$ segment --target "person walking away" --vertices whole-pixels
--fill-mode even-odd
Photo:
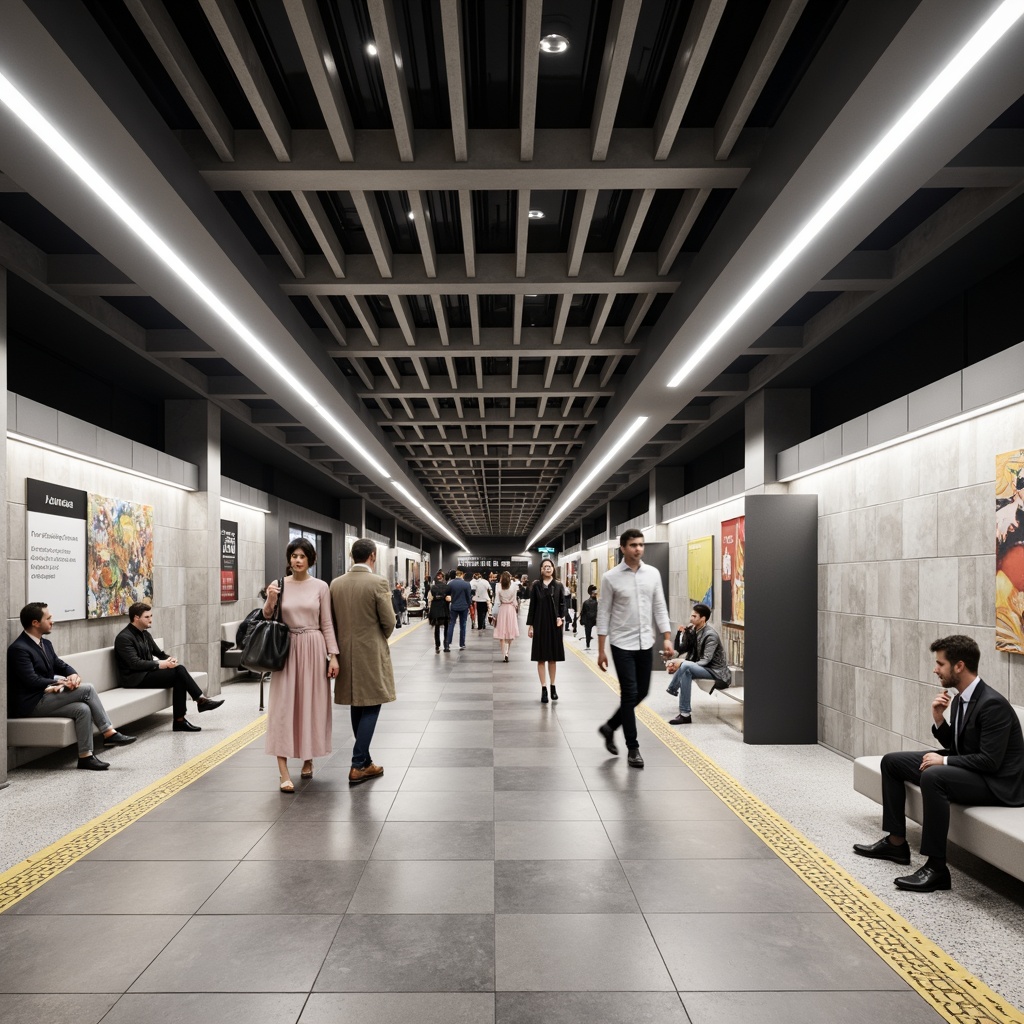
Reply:
[[[383,776],[384,768],[373,763],[370,747],[382,705],[396,700],[393,670],[387,640],[395,630],[395,616],[386,579],[376,573],[376,544],[371,540],[362,538],[353,542],[351,555],[353,564],[348,572],[332,581],[330,590],[339,654],[334,700],[336,704],[349,705],[354,739],[351,766],[348,776],[349,785],[353,786]]]
[[[450,598],[444,572],[440,570],[436,573],[435,582],[429,587],[429,597],[428,620],[433,627],[435,653],[439,653],[446,635],[447,625],[449,621],[449,610]]]
[[[519,636],[517,608],[518,598],[518,588],[514,586],[509,572],[503,572],[499,582],[495,588],[495,596],[492,613],[495,622],[493,636],[499,641],[504,663],[509,662],[509,654],[512,641]]]

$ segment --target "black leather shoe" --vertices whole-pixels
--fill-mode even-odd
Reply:
[[[668,720],[669,724],[678,725],[686,725],[691,724],[692,719],[691,716],[680,713],[675,718]]]
[[[551,683],[550,690],[550,697],[551,701],[555,701],[559,700],[557,691],[555,685]]]
[[[549,703],[548,690],[546,686],[541,686],[541,696],[540,701],[543,705]]]
[[[82,770],[103,771],[109,769],[109,763],[102,761],[94,755],[87,757],[79,757],[77,767]]]
[[[173,721],[172,731],[180,731],[187,732],[202,731],[200,727],[189,722],[185,718]]]
[[[638,748],[628,752],[627,762],[629,766],[637,768],[644,768],[644,762]]]
[[[895,885],[901,889],[916,892],[926,893],[941,890],[951,890],[951,877],[947,867],[936,868],[926,864],[911,875],[895,878]]]
[[[116,731],[108,737],[104,737],[103,742],[105,747],[125,746],[135,742],[137,737],[124,734],[118,731]]]
[[[197,703],[197,710],[201,713],[219,708],[224,703],[224,699],[214,699],[207,697],[202,697]]]
[[[911,856],[909,844],[905,842],[898,845],[889,842],[886,836],[874,844],[854,844],[853,849],[856,854],[866,857],[887,860],[906,865],[911,864]]]
[[[607,751],[613,755],[617,755],[619,751],[614,741],[614,730],[606,724],[603,724],[598,727],[598,731],[603,737]]]

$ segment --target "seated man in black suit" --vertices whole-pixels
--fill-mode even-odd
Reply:
[[[114,647],[119,679],[122,686],[130,688],[158,688],[173,687],[173,731],[202,731],[200,727],[186,720],[186,693],[192,696],[200,713],[220,707],[224,703],[223,699],[214,700],[205,696],[201,689],[184,667],[157,647],[149,632],[153,619],[152,608],[147,604],[138,601],[129,608],[129,624],[115,638]]]
[[[44,637],[52,631],[53,621],[45,603],[32,602],[20,611],[20,620],[24,630],[8,648],[8,712],[10,717],[52,717],[69,718],[74,721],[78,748],[78,768],[89,770],[106,770],[110,765],[93,754],[93,725],[102,733],[104,746],[111,747],[133,743],[136,737],[123,734],[114,729],[98,694],[90,684],[84,683],[72,667],[57,656],[50,641]]]
[[[957,694],[951,699],[945,689],[932,701],[933,733],[943,747],[941,751],[889,753],[882,758],[883,794],[883,829],[889,834],[874,844],[854,844],[856,854],[910,865],[910,851],[906,842],[905,781],[912,781],[921,787],[923,802],[921,853],[929,859],[916,873],[894,879],[898,888],[919,892],[951,889],[951,882],[945,858],[950,804],[1024,806],[1024,740],[1020,722],[1010,702],[977,676],[981,650],[971,637],[954,635],[936,640],[929,648],[935,655],[935,674],[944,688],[956,688]],[[944,711],[950,705],[950,723],[945,720]]]

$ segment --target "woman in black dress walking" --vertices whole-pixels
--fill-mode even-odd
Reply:
[[[554,577],[555,567],[551,559],[544,559],[540,565],[540,579],[533,584],[530,593],[529,609],[527,618],[528,634],[532,639],[531,660],[536,661],[541,687],[541,703],[548,703],[548,683],[550,683],[551,701],[558,701],[558,696],[555,684],[557,662],[565,660],[562,628],[565,620],[566,591]]]

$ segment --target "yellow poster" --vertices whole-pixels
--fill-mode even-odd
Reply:
[[[688,541],[687,547],[687,594],[690,601],[705,604],[709,607],[713,607],[713,554],[714,536],[708,536]]]

